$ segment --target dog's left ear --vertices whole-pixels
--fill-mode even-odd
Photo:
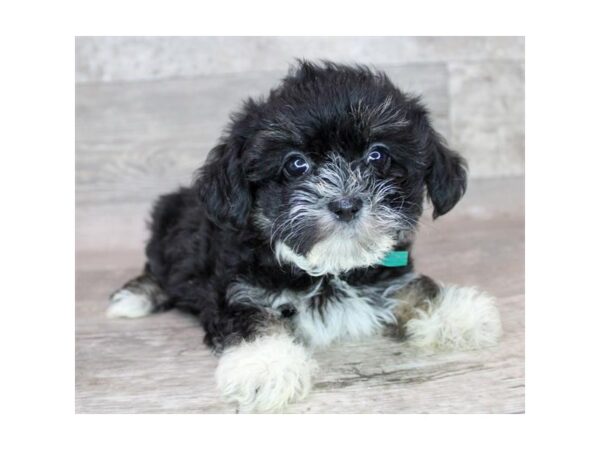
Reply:
[[[428,153],[430,161],[425,179],[428,192],[428,196],[434,206],[433,215],[434,219],[448,212],[452,209],[465,193],[467,185],[467,163],[458,153],[449,149],[446,145],[443,139],[436,131],[429,127],[428,140],[426,150]]]

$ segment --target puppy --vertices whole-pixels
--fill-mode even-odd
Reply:
[[[492,298],[471,288],[443,287],[428,277],[414,273],[410,252],[426,194],[432,203],[434,219],[450,211],[464,194],[467,183],[466,162],[446,146],[431,125],[427,111],[417,98],[408,96],[393,85],[386,75],[361,66],[300,62],[266,99],[248,100],[238,112],[190,186],[159,198],[152,213],[151,236],[146,248],[147,263],[143,273],[112,295],[108,313],[110,317],[139,317],[176,307],[197,316],[205,331],[205,342],[220,358],[216,374],[217,384],[226,400],[236,402],[242,411],[274,411],[308,395],[315,366],[310,350],[339,340],[356,339],[381,333],[406,339],[414,347],[466,349],[494,345],[501,335],[500,319]]]

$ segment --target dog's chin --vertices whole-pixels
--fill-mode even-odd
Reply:
[[[308,252],[301,254],[295,251],[292,246],[284,242],[277,242],[275,246],[275,252],[279,261],[293,264],[313,276],[321,276],[327,274],[337,275],[353,269],[373,266],[379,263],[388,251],[393,249],[396,239],[384,233],[375,235],[361,235],[348,227],[338,229],[316,242]]]

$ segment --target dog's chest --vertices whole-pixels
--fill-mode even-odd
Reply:
[[[384,297],[381,290],[356,288],[340,280],[334,280],[331,284],[330,288],[315,295],[302,298],[296,302],[297,313],[291,318],[295,334],[312,346],[324,346],[341,339],[355,339],[376,334],[381,330],[384,325],[394,323],[395,319],[393,312],[394,302]]]
[[[296,336],[312,346],[325,346],[337,340],[355,339],[376,334],[386,325],[396,323],[393,311],[396,301],[384,296],[384,288],[351,286],[343,280],[335,278],[325,283],[319,283],[309,290],[302,292],[287,290],[276,292],[269,292],[261,288],[252,287],[245,284],[236,284],[234,289],[230,291],[230,301],[248,301],[267,308],[287,322]]]

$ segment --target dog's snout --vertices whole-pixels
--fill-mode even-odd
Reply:
[[[355,217],[362,207],[363,203],[361,199],[353,197],[354,198],[342,198],[337,200],[331,201],[328,205],[329,210],[335,214],[339,220],[346,222],[350,221]]]

